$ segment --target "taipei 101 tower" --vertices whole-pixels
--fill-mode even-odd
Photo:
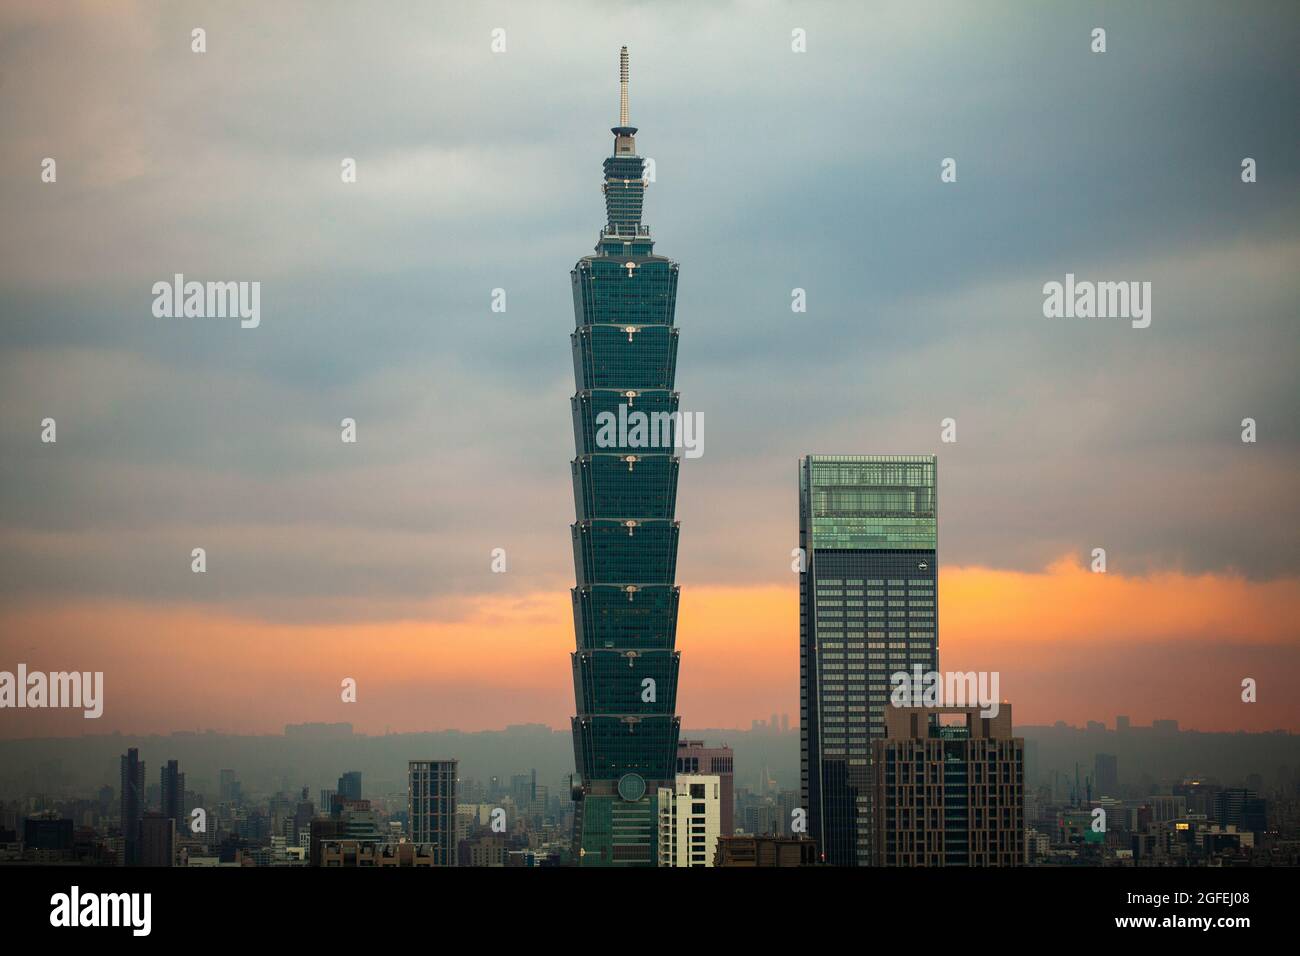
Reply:
[[[576,519],[571,528],[577,582],[572,594],[577,648],[571,656],[577,714],[572,720],[576,771],[571,791],[576,804],[573,852],[583,866],[656,866],[658,788],[672,788],[680,723],[675,711],[679,659],[675,639],[679,594],[674,577],[679,529],[674,516],[679,459],[675,454],[678,402],[674,381],[678,334],[674,319],[678,264],[654,252],[649,227],[641,221],[646,175],[629,121],[627,47],[620,54],[620,119],[614,133],[613,154],[603,161],[606,217],[594,254],[583,257],[571,272],[576,327],[571,339],[577,392],[571,400],[576,450],[572,466]],[[649,430],[621,427],[638,416],[663,425]]]

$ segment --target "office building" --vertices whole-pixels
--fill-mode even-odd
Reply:
[[[1011,706],[1002,702],[996,716],[983,717],[979,707],[891,707],[886,718],[886,738],[873,741],[876,782],[876,862],[883,866],[1014,866],[1026,863],[1024,796],[1024,740],[1012,736]]]
[[[577,582],[572,592],[577,647],[571,658],[577,712],[572,721],[576,769],[570,793],[575,801],[573,849],[581,866],[650,866],[655,865],[658,791],[672,785],[679,731],[675,708],[679,658],[675,646],[678,594],[675,578],[678,535],[675,506],[679,460],[674,453],[681,425],[674,383],[678,331],[674,326],[678,266],[654,251],[649,227],[640,219],[646,181],[627,107],[627,48],[622,49],[620,125],[614,128],[614,152],[604,163],[603,189],[608,217],[593,254],[580,259],[571,273],[576,326],[571,338],[576,384],[571,406],[577,454],[571,464],[576,514],[571,530]]]
[[[236,777],[236,771],[232,769],[220,769],[219,774],[219,800],[222,804],[239,803],[239,789]]]
[[[460,866],[475,868],[502,868],[507,865],[511,851],[510,841],[505,835],[486,832],[482,832],[459,844],[458,850],[458,861]]]
[[[71,819],[63,818],[51,810],[27,817],[23,821],[22,837],[24,849],[31,850],[51,851],[55,856],[45,858],[57,858],[57,854],[66,854],[72,852],[74,839],[74,824]]]
[[[362,775],[360,771],[347,771],[339,778],[336,791],[339,798],[356,801],[362,799]]]
[[[186,821],[185,794],[185,774],[179,771],[178,760],[169,760],[162,769],[160,791],[161,811],[164,816],[176,821],[178,829],[182,827]]]
[[[411,843],[432,848],[432,858],[437,866],[454,866],[457,861],[457,792],[458,761],[454,760],[412,760],[408,766],[408,815]]]
[[[124,853],[123,861],[127,866],[139,865],[141,861],[140,828],[145,806],[145,763],[139,759],[138,748],[129,748],[126,754],[121,757],[121,826]]]
[[[735,834],[734,750],[725,744],[719,747],[707,747],[704,740],[681,740],[677,747],[676,774],[702,774],[718,776],[720,783],[721,819],[720,833],[724,835]]]
[[[170,867],[175,865],[176,841],[176,831],[175,820],[160,813],[151,812],[143,814],[140,824],[140,865],[154,867]]]
[[[715,775],[677,773],[673,787],[661,787],[659,793],[659,843],[658,864],[663,867],[706,868],[713,866],[718,839],[721,834],[721,780]]]
[[[872,740],[883,737],[890,694],[889,674],[919,665],[926,671],[938,670],[937,615],[937,463],[934,456],[884,455],[807,456],[799,462],[801,761],[801,797],[808,814],[809,831],[827,864],[840,866],[871,865],[874,859]]]
[[[1182,795],[1162,794],[1164,795],[1154,795],[1148,798],[1151,809],[1151,819],[1154,824],[1163,824],[1182,818],[1187,815],[1187,804],[1186,797]]]
[[[1116,755],[1099,753],[1095,757],[1094,786],[1094,797],[1117,797],[1119,793],[1119,786],[1118,763]]]
[[[373,808],[369,800],[353,800],[335,796],[333,817],[338,821],[339,827],[337,834],[339,838],[369,842],[384,842],[385,836],[378,811]]]
[[[310,820],[309,831],[309,858],[311,866],[324,866],[324,852],[327,845],[340,839],[342,834],[343,827],[339,819],[331,817],[318,817]]]
[[[1250,789],[1230,788],[1218,792],[1214,797],[1214,818],[1223,829],[1234,827],[1238,830],[1256,833],[1267,830],[1267,801],[1258,797],[1257,793]]]

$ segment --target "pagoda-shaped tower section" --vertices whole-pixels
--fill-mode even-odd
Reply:
[[[678,335],[674,322],[678,264],[655,253],[649,227],[641,219],[646,183],[643,159],[636,153],[635,129],[629,125],[627,47],[620,54],[620,125],[613,128],[614,151],[603,163],[606,219],[594,253],[580,259],[571,273],[576,328],[571,336],[576,391],[571,401],[576,451],[572,466],[576,519],[571,528],[577,584],[571,591],[577,644],[572,660],[577,715],[572,720],[576,764],[574,853],[581,865],[655,866],[658,788],[672,787],[680,722],[675,710],[679,657],[675,644],[679,590],[674,581],[679,529],[674,510],[680,458],[675,453],[676,419],[653,416],[679,411],[674,382]],[[672,430],[656,428],[653,435],[609,424],[632,421],[636,411]]]

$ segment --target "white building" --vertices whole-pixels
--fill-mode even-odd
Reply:
[[[659,845],[658,860],[661,867],[712,867],[718,839],[721,833],[721,778],[716,775],[677,774],[674,788],[660,788],[658,792],[659,816],[658,829]]]

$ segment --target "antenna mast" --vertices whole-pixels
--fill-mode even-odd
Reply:
[[[629,126],[628,83],[629,76],[628,57],[628,47],[622,46],[620,54],[620,126],[625,127]]]

